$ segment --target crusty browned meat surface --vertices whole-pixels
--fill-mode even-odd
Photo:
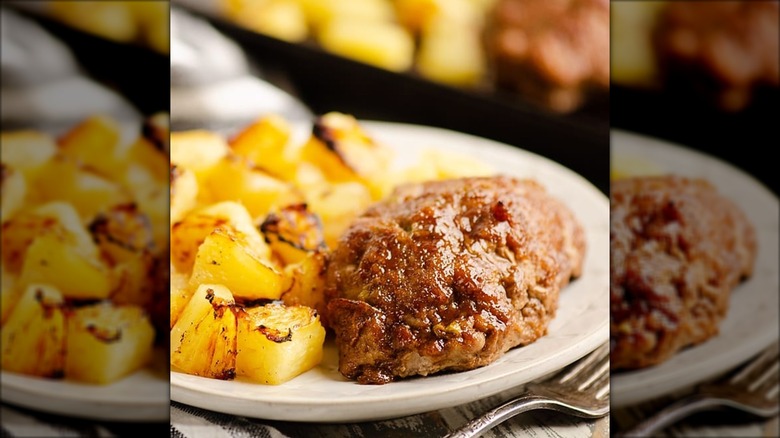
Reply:
[[[751,274],[757,250],[755,232],[742,212],[729,200],[720,195],[709,182],[672,176],[634,178],[612,181],[611,193],[611,368],[640,368],[664,362],[684,347],[702,342],[718,333],[718,324],[727,312],[730,293],[742,278]]]
[[[335,250],[328,268],[325,292],[328,300],[327,321],[335,332],[340,354],[340,372],[361,383],[382,384],[398,378],[439,372],[468,370],[488,364],[513,347],[530,343],[543,336],[556,311],[560,289],[581,272],[585,247],[584,231],[568,209],[552,197],[537,182],[506,177],[490,177],[440,181],[400,187],[387,200],[372,207],[351,225]]]

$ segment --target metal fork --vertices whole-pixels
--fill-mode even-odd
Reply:
[[[445,438],[469,438],[478,436],[499,424],[521,413],[535,409],[549,409],[585,418],[597,418],[606,415],[609,411],[609,345],[605,344],[549,379],[536,383],[530,383],[524,393],[472,420]]]
[[[767,418],[777,415],[779,411],[778,390],[779,363],[778,356],[779,344],[774,344],[738,370],[723,378],[708,384],[700,385],[694,393],[672,404],[645,420],[622,436],[627,437],[647,437],[691,414],[700,411],[725,406],[735,408],[759,416]]]

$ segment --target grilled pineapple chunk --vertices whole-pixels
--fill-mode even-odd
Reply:
[[[271,247],[272,251],[276,254],[287,264],[299,262],[309,253],[326,247],[321,223],[318,217],[307,210],[306,204],[297,204],[282,208],[279,212],[269,214],[260,228]]]
[[[301,159],[318,166],[329,181],[334,182],[360,182],[369,188],[374,199],[378,199],[383,193],[379,185],[388,172],[388,164],[393,158],[392,151],[384,146],[376,142],[365,132],[354,117],[336,112],[331,112],[320,117],[316,120],[311,138],[301,149]]]
[[[233,310],[235,302],[230,291],[223,285],[200,285],[171,331],[170,343],[171,347],[171,365],[188,374],[227,380],[235,377],[236,367],[236,330],[236,317]]]
[[[1,173],[2,183],[2,199],[0,199],[0,222],[4,222],[17,212],[24,204],[27,193],[27,183],[22,173],[2,164]]]
[[[189,286],[189,275],[178,271],[175,267],[171,265],[170,270],[170,328],[172,328],[178,320],[180,315],[192,297],[194,291]]]
[[[148,317],[142,308],[134,306],[116,306],[107,302],[76,309],[68,316],[65,368],[65,376],[83,382],[98,384],[105,384],[113,382],[147,365],[152,357],[154,338],[154,329]]]
[[[198,192],[198,184],[194,174],[189,170],[180,166],[170,165],[170,223],[173,224],[178,222],[183,219],[185,215],[195,208],[197,204]]]
[[[298,305],[308,306],[317,310],[321,315],[325,315],[325,303],[324,292],[325,274],[327,259],[327,253],[323,251],[315,251],[310,253],[299,262],[286,266],[284,271],[286,280],[283,292],[281,298],[284,303],[291,306]]]
[[[64,157],[58,156],[44,166],[38,178],[32,182],[34,189],[44,201],[64,201],[72,204],[87,223],[97,214],[108,210],[115,205],[130,203],[132,200],[129,194],[121,185],[90,170],[81,167],[76,163]],[[52,183],[51,175],[56,175],[57,183]]]
[[[227,227],[217,227],[205,239],[198,250],[190,281],[192,287],[204,284],[218,284],[226,286],[235,297],[247,300],[270,299],[279,299],[282,291],[282,278],[281,273],[268,263],[262,255],[257,253],[252,245],[241,232],[235,231]]]
[[[6,270],[5,264],[0,265],[1,270],[0,277],[0,327],[4,324],[11,311],[20,297],[20,290],[16,288],[17,277]]]
[[[286,180],[290,180],[296,169],[294,151],[287,146],[291,136],[291,127],[285,119],[277,115],[269,115],[258,120],[248,126],[230,140],[230,146],[234,154],[243,158],[270,173]]]
[[[93,116],[81,122],[62,137],[59,141],[60,152],[64,155],[73,158],[77,162],[97,172],[101,175],[110,178],[121,174],[127,162],[126,156],[127,149],[120,146],[121,130],[118,123],[114,120],[105,116]]]
[[[172,133],[170,141],[170,162],[192,170],[197,174],[207,173],[209,169],[227,155],[229,151],[228,145],[224,138],[217,134],[207,131],[199,130]]]
[[[31,284],[25,289],[1,330],[2,366],[3,370],[44,377],[62,376],[65,360],[65,320],[62,308],[64,299],[57,289],[49,285]]]
[[[184,272],[191,272],[198,248],[210,232],[218,226],[225,226],[242,233],[255,252],[263,259],[268,259],[271,253],[270,249],[258,230],[254,225],[251,217],[244,206],[235,202],[226,201],[211,205],[188,215],[181,221],[175,224],[171,231],[171,261],[178,270]]]
[[[75,246],[64,237],[53,232],[48,232],[35,238],[28,248],[25,256],[20,278],[20,284],[24,286],[36,283],[48,284],[57,287],[65,297],[73,299],[103,299],[108,298],[112,290],[113,279],[110,270],[97,259],[83,256]]]
[[[47,162],[56,154],[57,148],[56,144],[53,138],[45,133],[35,131],[23,130],[22,131],[4,132],[0,135],[0,157],[2,157],[2,163],[6,164],[13,168],[21,171],[27,177],[31,177],[37,174],[41,167]]]
[[[86,257],[97,257],[97,249],[85,227],[81,223],[80,217],[72,205],[64,202],[51,202],[18,214],[3,224],[2,243],[2,253],[4,266],[11,273],[18,274],[21,270],[27,250],[33,239],[43,234],[54,233],[70,244],[76,249],[78,253]]]
[[[300,306],[287,307],[282,305],[270,304],[265,306],[244,309],[239,315],[238,324],[238,352],[236,362],[236,370],[237,374],[262,383],[276,385],[283,383],[318,365],[322,358],[322,348],[326,333],[320,322],[317,313],[311,308]]]
[[[333,184],[312,192],[308,199],[310,209],[322,219],[325,241],[328,247],[335,248],[341,235],[356,216],[366,209],[373,202],[369,189],[360,183],[352,182],[343,183]]]
[[[278,179],[259,168],[234,155],[223,160],[215,166],[202,187],[205,202],[217,202],[225,200],[238,201],[244,205],[254,219],[267,214],[273,205],[286,205],[303,201],[301,195],[292,184]]]

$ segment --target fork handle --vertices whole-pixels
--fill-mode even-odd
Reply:
[[[648,437],[654,435],[654,433],[694,413],[723,405],[718,399],[708,396],[700,394],[694,394],[671,404],[655,414],[641,422],[622,436],[626,438]]]
[[[526,393],[507,402],[491,410],[472,420],[463,426],[449,434],[444,438],[469,438],[476,437],[499,424],[519,414],[530,410],[539,409],[548,409],[582,417],[590,417],[587,413],[577,410],[565,403],[529,393]]]

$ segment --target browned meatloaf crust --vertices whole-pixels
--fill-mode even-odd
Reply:
[[[416,375],[427,375],[444,370],[460,371],[487,365],[512,347],[530,343],[546,333],[548,323],[555,314],[560,289],[581,272],[585,244],[583,231],[569,210],[546,193],[542,186],[531,180],[520,180],[507,177],[489,177],[440,181],[400,187],[385,201],[375,205],[355,221],[343,236],[328,268],[325,290],[329,325],[335,332],[340,354],[339,368],[342,374],[361,383],[382,384],[398,378]]]
[[[661,65],[669,80],[679,84],[681,89],[694,89],[727,110],[738,110],[749,104],[754,88],[761,86],[780,87],[780,4],[776,0],[762,1],[673,1],[663,8],[655,31],[653,40]]]
[[[702,342],[718,333],[718,324],[727,312],[730,292],[743,277],[751,274],[757,250],[754,230],[742,212],[729,200],[720,195],[707,181],[673,176],[632,178],[614,181],[611,188],[611,364],[613,369],[645,367],[663,362],[684,347]]]
[[[486,47],[497,85],[501,88],[519,92],[525,97],[554,110],[564,112],[573,110],[583,104],[589,94],[596,92],[606,94],[609,86],[610,43],[609,38],[609,0],[499,0],[490,15],[485,34]]]

